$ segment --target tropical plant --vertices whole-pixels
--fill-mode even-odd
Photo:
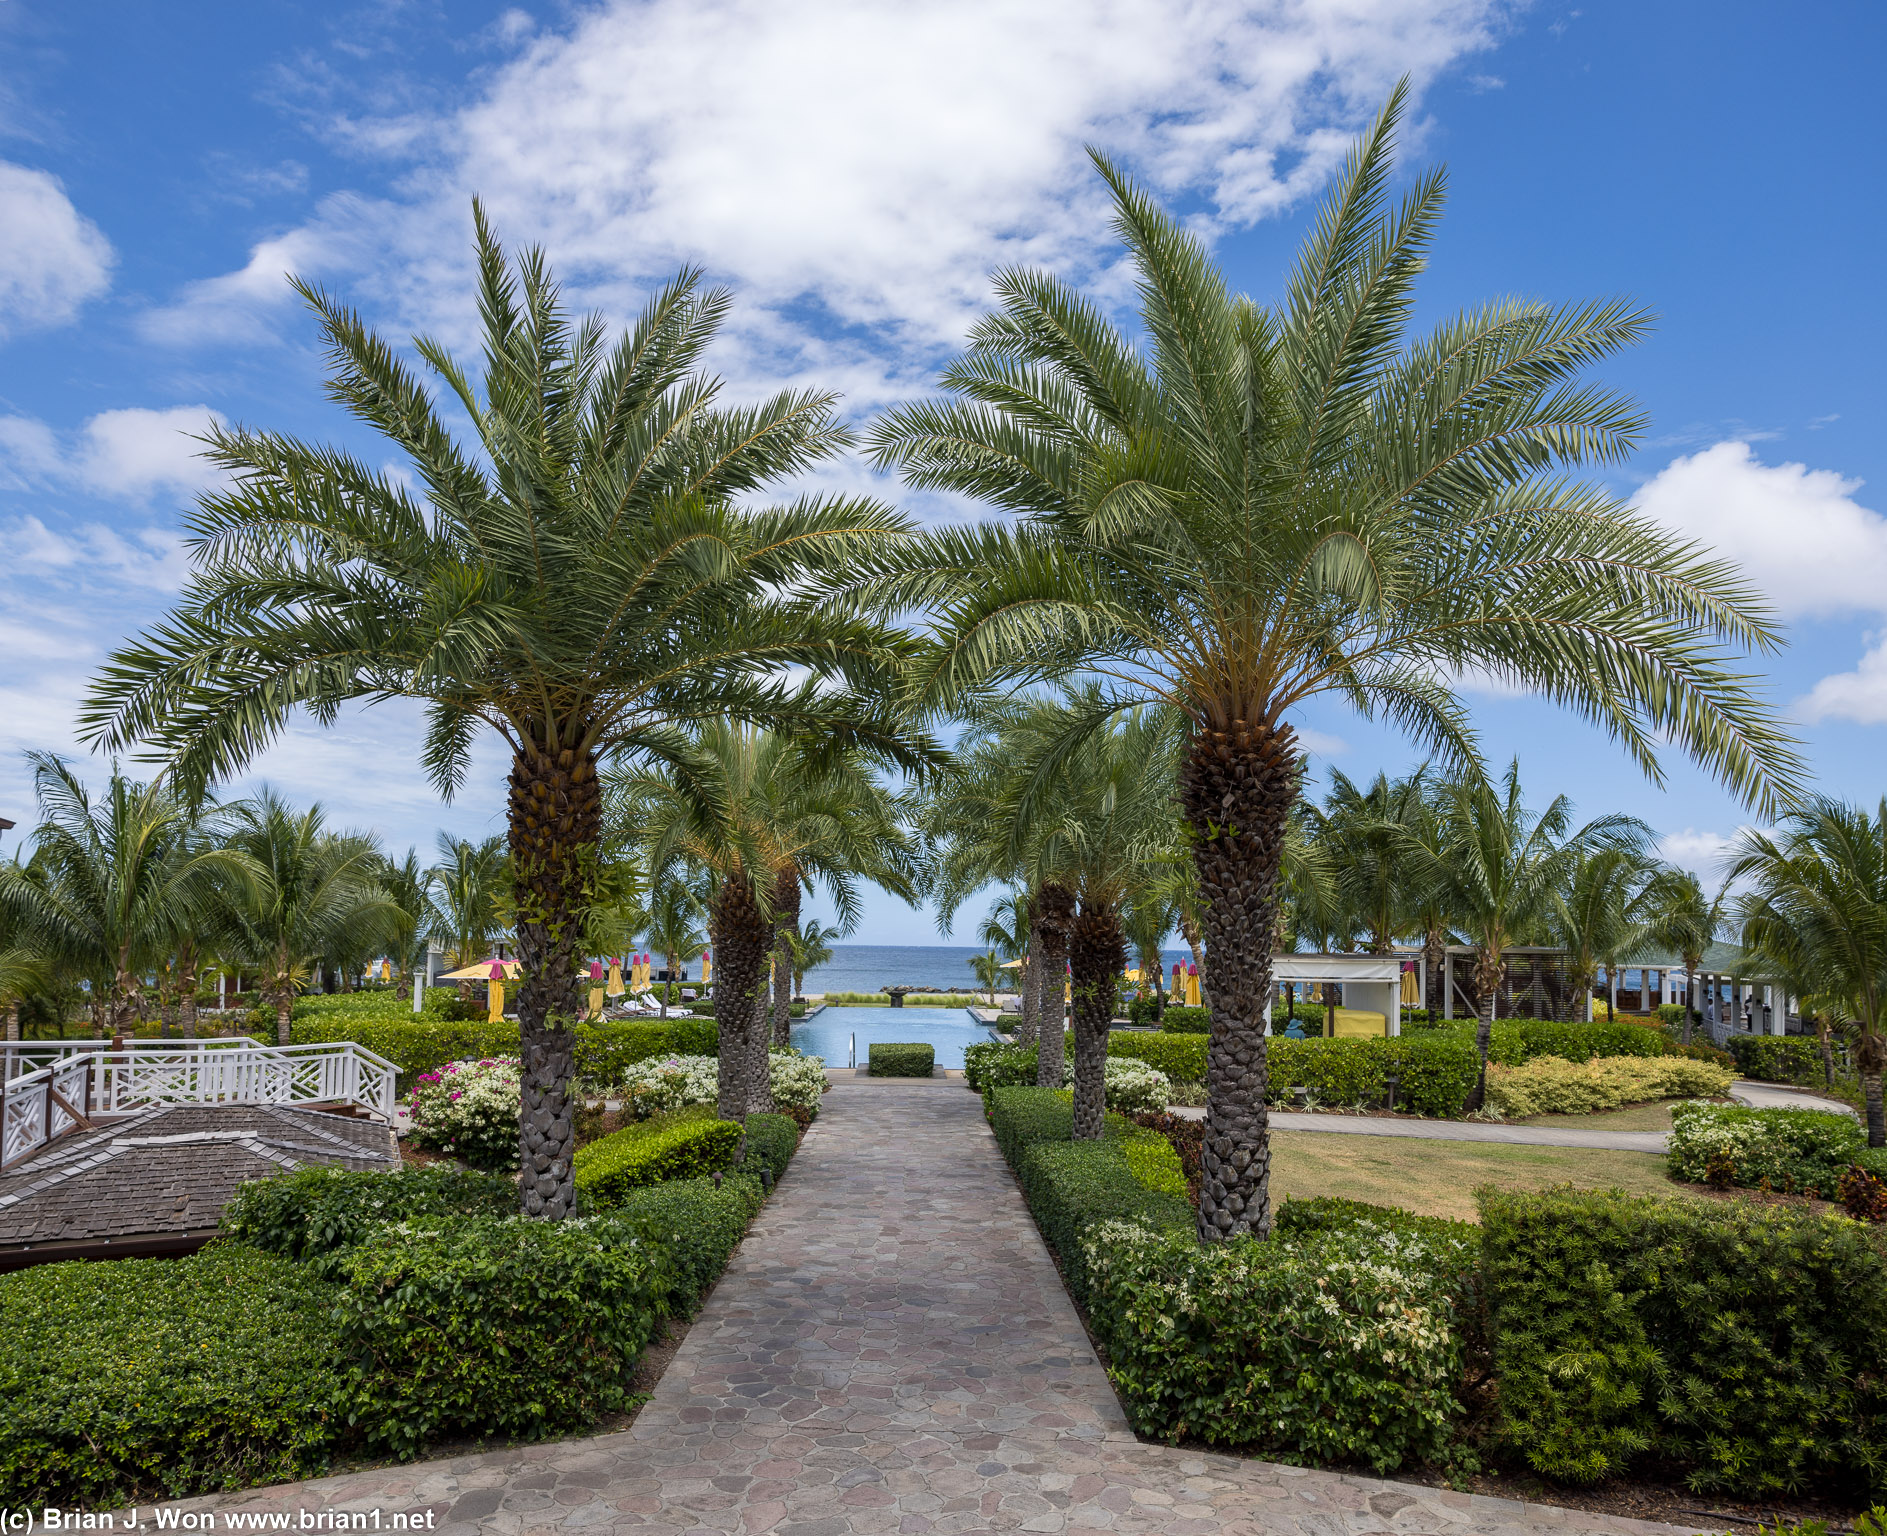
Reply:
[[[1693,1024],[1701,1016],[1696,1001],[1696,981],[1705,952],[1722,936],[1729,914],[1729,887],[1726,882],[1713,897],[1707,896],[1697,876],[1689,871],[1668,866],[1658,871],[1648,883],[1642,897],[1646,943],[1677,954],[1692,982],[1688,988],[1682,1042],[1690,1044]]]
[[[475,843],[442,831],[436,835],[439,861],[426,872],[429,936],[441,944],[453,969],[469,966],[493,953],[498,937],[510,927],[510,875],[504,837],[494,836]]]
[[[484,366],[478,382],[437,340],[416,337],[413,347],[475,430],[472,444],[457,442],[427,389],[388,344],[334,297],[298,282],[329,348],[329,397],[403,453],[408,473],[276,433],[212,426],[206,456],[229,477],[189,515],[194,573],[173,616],[114,654],[94,684],[82,718],[87,739],[114,746],[144,740],[170,755],[188,780],[207,780],[241,769],[305,707],[326,722],[350,699],[417,698],[430,719],[422,761],[442,795],[462,787],[481,731],[495,731],[509,750],[508,839],[516,890],[525,1157],[520,1199],[527,1214],[561,1218],[571,1207],[573,1021],[582,1009],[579,964],[602,824],[599,763],[619,751],[665,752],[679,723],[737,717],[789,728],[820,716],[815,696],[783,676],[791,668],[887,693],[910,642],[845,597],[884,566],[880,556],[909,530],[900,516],[863,499],[808,495],[777,511],[736,504],[838,453],[849,440],[827,393],[787,391],[746,407],[721,406],[719,381],[695,371],[731,300],[686,269],[654,296],[629,332],[612,343],[599,316],[572,322],[539,250],[510,262],[474,203]],[[886,736],[902,729],[886,712],[852,728]]]
[[[707,936],[701,925],[706,915],[701,902],[686,880],[677,874],[671,873],[655,885],[651,895],[648,920],[644,935],[653,952],[661,955],[665,969],[672,979],[707,949]],[[661,1016],[666,1019],[670,987],[664,986],[661,992]]]
[[[250,879],[250,866],[226,849],[187,844],[193,814],[161,778],[144,784],[125,777],[114,763],[102,797],[95,801],[64,760],[47,753],[29,753],[41,816],[31,862],[0,865],[0,904],[22,947],[46,961],[67,967],[91,981],[95,1033],[130,1034],[140,1017],[145,975],[163,965],[179,935],[188,932],[211,902],[218,881],[240,884]]]
[[[433,912],[428,892],[428,872],[421,866],[417,850],[411,846],[397,864],[390,857],[383,859],[378,875],[378,882],[400,915],[396,940],[401,981],[405,981],[423,964]]]
[[[826,925],[816,918],[806,920],[803,927],[791,940],[794,994],[803,994],[806,973],[831,962],[834,954],[833,941],[843,936],[839,927]]]
[[[871,455],[916,486],[968,493],[1023,516],[1019,526],[938,531],[899,590],[908,601],[949,590],[919,686],[943,702],[1011,680],[1095,673],[1111,681],[1096,716],[1151,697],[1179,709],[1191,727],[1178,787],[1199,878],[1213,1026],[1199,1232],[1206,1238],[1269,1230],[1265,1029],[1283,833],[1299,783],[1302,749],[1289,714],[1322,693],[1395,722],[1452,767],[1477,757],[1456,680],[1488,672],[1572,708],[1610,734],[1656,779],[1658,743],[1668,739],[1760,809],[1792,789],[1801,769],[1793,742],[1720,647],[1774,647],[1777,630],[1735,570],[1563,469],[1628,453],[1645,419],[1624,397],[1577,379],[1589,366],[1645,334],[1648,315],[1622,300],[1559,308],[1520,299],[1487,304],[1408,342],[1415,287],[1442,207],[1443,176],[1425,172],[1391,209],[1392,142],[1408,96],[1400,85],[1346,164],[1275,310],[1230,293],[1201,241],[1097,154],[1135,271],[1149,357],[1053,275],[1011,269],[995,277],[1002,303],[943,377],[958,401],[902,406],[873,429]]]
[[[1337,903],[1345,918],[1344,926],[1358,931],[1371,954],[1391,954],[1396,936],[1407,930],[1424,860],[1420,833],[1427,802],[1427,766],[1407,777],[1393,781],[1381,772],[1365,789],[1334,768],[1331,789],[1322,807],[1312,814],[1313,835],[1335,882]]]
[[[1560,886],[1552,894],[1546,929],[1566,953],[1568,978],[1575,995],[1584,1000],[1583,1013],[1590,1018],[1592,993],[1600,966],[1615,972],[1622,956],[1646,942],[1646,930],[1640,916],[1647,863],[1635,848],[1615,846],[1576,850],[1565,865]],[[1542,1016],[1536,1004],[1534,1016]]]
[[[996,1005],[996,988],[1004,980],[1003,963],[1000,952],[992,948],[984,953],[970,958],[969,965],[979,985],[987,991],[989,1006],[993,1009]]]
[[[1883,1071],[1887,1069],[1887,798],[1874,809],[1819,796],[1789,817],[1774,834],[1745,829],[1735,841],[1730,858],[1729,883],[1749,885],[1734,907],[1745,951],[1744,968],[1757,975],[1772,970],[1801,980],[1802,987],[1844,1014],[1865,1103],[1869,1147],[1887,1146],[1887,1118],[1883,1112]]]
[[[386,938],[398,933],[403,914],[375,880],[382,860],[373,839],[360,834],[328,832],[324,809],[317,803],[299,814],[274,792],[265,788],[256,799],[232,808],[229,847],[243,857],[250,876],[232,910],[239,959],[256,968],[261,996],[276,1015],[278,1044],[289,1045],[293,998],[311,980],[313,964],[323,955],[363,942],[352,935],[375,932]]]

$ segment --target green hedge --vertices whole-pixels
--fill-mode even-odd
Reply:
[[[775,1182],[782,1176],[797,1149],[799,1134],[797,1124],[787,1115],[757,1112],[746,1117],[746,1142],[742,1167],[751,1171],[765,1165]]]
[[[1273,1036],[1267,1046],[1271,1094],[1281,1099],[1293,1086],[1306,1086],[1326,1104],[1380,1103],[1387,1094],[1387,1076],[1398,1076],[1397,1105],[1425,1115],[1456,1116],[1478,1077],[1479,1063],[1471,1045],[1435,1031],[1384,1039],[1296,1040]],[[1115,1031],[1109,1035],[1109,1055],[1144,1060],[1178,1082],[1200,1082],[1205,1078],[1207,1037]]]
[[[1554,1056],[1582,1063],[1595,1057],[1626,1056],[1654,1057],[1668,1052],[1668,1043],[1659,1029],[1623,1021],[1567,1022],[1515,1018],[1493,1020],[1490,1032],[1489,1059],[1502,1065],[1519,1066],[1538,1056]],[[1405,1018],[1404,1037],[1451,1035],[1472,1043],[1479,1027],[1474,1018],[1438,1019],[1421,1022]]]
[[[670,1181],[630,1191],[610,1215],[617,1223],[634,1230],[668,1257],[670,1276],[667,1310],[682,1314],[690,1314],[719,1277],[765,1196],[759,1179],[737,1171],[721,1177]]]
[[[1693,1489],[1758,1498],[1815,1487],[1832,1496],[1879,1493],[1887,1484],[1887,1268],[1866,1227],[1793,1209],[1628,1197],[1614,1192],[1505,1193],[1486,1189],[1480,1196],[1487,1287],[1504,1439],[1537,1471],[1572,1482],[1621,1475],[1640,1455],[1684,1470]]]
[[[400,1071],[399,1091],[406,1091],[413,1076],[438,1069],[450,1061],[519,1056],[520,1036],[517,1023],[451,1022],[435,1019],[359,1016],[332,1011],[294,1021],[290,1036],[296,1044],[351,1040],[392,1061]],[[605,1088],[619,1081],[624,1068],[651,1057],[682,1054],[717,1055],[719,1035],[713,1022],[677,1015],[669,1020],[586,1023],[576,1026],[576,1069],[579,1080]]]
[[[326,1470],[333,1433],[325,1416],[338,1360],[334,1287],[288,1259],[236,1245],[217,1245],[189,1258],[50,1263],[0,1276],[0,1314],[7,1318],[0,1361],[0,1506],[78,1505],[103,1508],[317,1475]]]
[[[358,1243],[378,1224],[454,1215],[509,1215],[518,1212],[518,1186],[514,1177],[437,1165],[393,1171],[349,1170],[331,1165],[308,1167],[240,1184],[222,1211],[221,1228],[231,1239],[297,1260],[310,1260]]]
[[[1409,1462],[1440,1460],[1453,1434],[1468,1334],[1461,1321],[1472,1289],[1466,1281],[1479,1241],[1472,1224],[1417,1220],[1344,1202],[1286,1202],[1269,1242],[1245,1238],[1201,1246],[1190,1233],[1113,1221],[1088,1227],[1081,1245],[1091,1328],[1108,1353],[1109,1371],[1137,1431],[1170,1442],[1197,1440],[1299,1460],[1369,1463],[1380,1475]],[[1069,1149],[1037,1146],[1031,1158]]]
[[[1210,1011],[1206,1008],[1181,1005],[1169,1005],[1158,1023],[1162,1032],[1184,1034],[1206,1034],[1210,1027]]]
[[[934,1047],[924,1043],[878,1043],[870,1043],[868,1058],[868,1076],[930,1078],[934,1067]]]
[[[1826,1072],[1819,1041],[1805,1037],[1732,1035],[1727,1043],[1739,1069],[1745,1076],[1761,1081],[1819,1088],[1825,1084]]]
[[[591,1209],[607,1210],[620,1203],[629,1190],[666,1181],[709,1175],[729,1168],[741,1143],[742,1129],[738,1121],[716,1119],[713,1107],[702,1104],[633,1124],[578,1149],[573,1159],[576,1191]]]
[[[1789,1108],[1759,1109],[1745,1106],[1689,1102],[1672,1107],[1673,1129],[1667,1150],[1670,1175],[1690,1182],[1768,1188],[1790,1193],[1810,1192],[1831,1200],[1836,1198],[1841,1173],[1865,1153],[1866,1137],[1860,1122],[1845,1113]]]
[[[572,1223],[469,1218],[440,1225],[386,1227],[345,1254],[342,1267],[347,1284],[336,1309],[349,1371],[336,1387],[336,1416],[368,1446],[410,1458],[429,1440],[461,1434],[535,1438],[578,1428],[629,1405],[633,1365],[656,1329],[674,1280],[666,1255],[640,1242],[637,1229],[604,1218]]]

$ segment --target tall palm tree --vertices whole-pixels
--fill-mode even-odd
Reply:
[[[1775,835],[1745,830],[1732,849],[1729,881],[1750,887],[1735,904],[1749,971],[1778,971],[1845,1015],[1864,1094],[1869,1146],[1887,1146],[1887,1116],[1883,1110],[1883,1072],[1887,1070],[1887,797],[1874,809],[1819,796],[1807,806],[1791,814]]]
[[[872,455],[916,485],[976,495],[1022,517],[1016,527],[939,531],[898,591],[909,601],[951,589],[920,685],[941,701],[989,688],[994,680],[1094,673],[1112,683],[1101,710],[1158,698],[1191,723],[1179,790],[1199,878],[1212,1012],[1200,1236],[1268,1231],[1265,1026],[1282,841],[1303,758],[1291,712],[1323,693],[1395,722],[1451,767],[1477,757],[1455,679],[1488,671],[1572,708],[1610,734],[1653,778],[1666,737],[1758,808],[1792,790],[1801,770],[1793,742],[1723,649],[1774,646],[1777,630],[1737,572],[1564,470],[1626,455],[1645,423],[1633,404],[1579,375],[1646,332],[1647,314],[1620,300],[1556,308],[1520,299],[1490,303],[1409,340],[1416,285],[1441,211],[1444,178],[1431,170],[1391,207],[1392,141],[1408,95],[1400,86],[1345,165],[1275,309],[1229,292],[1202,242],[1097,154],[1135,271],[1149,356],[1137,351],[1101,310],[1049,274],[1011,269],[995,278],[1002,301],[943,379],[957,400],[898,408],[873,429]]]
[[[428,893],[428,873],[422,865],[416,848],[410,846],[405,855],[398,863],[386,857],[378,874],[378,882],[400,915],[396,939],[400,955],[399,980],[408,985],[424,960],[433,911]]]
[[[644,936],[651,949],[662,956],[665,971],[672,977],[697,958],[707,947],[707,936],[701,925],[705,917],[703,906],[688,882],[676,872],[655,883],[649,902],[649,917]],[[666,1019],[669,993],[666,985],[662,991],[661,1016]]]
[[[31,950],[91,980],[95,1032],[129,1033],[140,1018],[144,974],[164,964],[179,933],[187,932],[209,901],[217,879],[248,880],[248,866],[228,850],[186,842],[193,814],[161,778],[145,784],[128,779],[114,765],[102,797],[95,801],[64,761],[49,753],[29,753],[42,820],[34,834],[35,853],[30,865],[0,865],[0,905]]]
[[[1601,965],[1611,972],[1629,952],[1646,942],[1649,933],[1642,919],[1642,891],[1646,882],[1647,862],[1631,847],[1605,847],[1576,851],[1564,867],[1561,886],[1553,892],[1546,926],[1555,941],[1566,950],[1573,995],[1583,1000],[1582,1011],[1590,1019],[1592,991]]]
[[[321,957],[358,942],[345,934],[372,928],[382,934],[396,932],[402,914],[376,881],[381,853],[370,836],[329,833],[323,808],[318,803],[299,813],[266,787],[255,800],[232,808],[231,849],[242,856],[253,875],[237,912],[240,954],[257,969],[260,993],[276,1015],[278,1044],[291,1044],[292,1003]]]
[[[330,399],[396,446],[409,470],[398,477],[346,452],[269,432],[213,427],[207,455],[230,479],[190,514],[194,574],[174,614],[112,657],[92,687],[82,727],[95,743],[151,742],[197,780],[240,769],[304,707],[325,721],[350,699],[418,698],[430,718],[422,761],[445,796],[462,787],[479,734],[494,731],[511,752],[506,830],[518,889],[524,1212],[555,1220],[571,1207],[573,1021],[582,1009],[578,964],[602,818],[599,764],[617,752],[670,750],[679,724],[732,717],[794,729],[813,706],[783,674],[794,667],[887,692],[910,642],[845,598],[909,528],[898,515],[864,499],[808,496],[776,511],[736,504],[837,454],[849,440],[827,393],[787,391],[749,407],[721,405],[719,381],[696,370],[731,300],[686,269],[654,296],[631,329],[612,343],[601,317],[569,318],[541,251],[509,260],[474,203],[483,357],[478,379],[435,340],[415,337],[413,347],[475,432],[469,445],[456,441],[429,391],[394,350],[334,297],[298,282],[328,346]]]
[[[1397,934],[1406,930],[1422,854],[1418,835],[1428,789],[1425,766],[1406,778],[1392,780],[1382,772],[1366,787],[1357,785],[1339,770],[1331,770],[1332,787],[1321,809],[1313,813],[1314,834],[1334,874],[1340,903],[1362,934],[1371,954],[1391,954]]]
[[[1166,1004],[1163,971],[1163,947],[1167,938],[1174,932],[1178,921],[1177,910],[1169,897],[1147,881],[1143,870],[1141,880],[1132,891],[1124,918],[1125,933],[1141,974],[1141,995],[1151,991],[1156,1003],[1156,1017],[1163,1016]]]
[[[1476,947],[1474,978],[1478,1007],[1476,1043],[1481,1060],[1481,1075],[1465,1106],[1477,1110],[1484,1101],[1487,1058],[1506,949],[1542,935],[1552,915],[1556,895],[1581,856],[1616,849],[1636,853],[1649,838],[1649,830],[1633,818],[1612,814],[1573,829],[1571,801],[1562,794],[1536,814],[1525,804],[1516,757],[1495,786],[1477,775],[1461,776],[1446,787],[1445,814],[1448,824],[1450,902],[1461,928]]]
[[[506,840],[499,834],[475,843],[442,831],[435,836],[439,861],[427,871],[428,936],[440,942],[453,968],[458,970],[492,954],[500,935],[510,927],[511,883]]]
[[[864,750],[834,746],[847,732],[849,699],[822,692],[818,705],[832,724],[818,739],[790,737],[728,722],[698,727],[688,750],[672,750],[660,761],[611,774],[612,820],[638,829],[647,846],[647,866],[657,886],[677,863],[707,870],[716,882],[709,905],[709,931],[716,960],[715,1013],[719,1036],[719,1104],[722,1117],[739,1118],[771,1108],[767,1053],[774,1031],[768,1003],[783,871],[789,871],[796,894],[802,882],[823,884],[843,925],[860,914],[860,881],[871,881],[909,900],[915,892],[906,840]]]
[[[1679,956],[1691,981],[1687,989],[1683,1041],[1690,1044],[1694,1021],[1700,1016],[1695,981],[1705,954],[1723,933],[1730,914],[1729,882],[1721,886],[1714,897],[1708,896],[1697,876],[1689,871],[1668,866],[1656,873],[1648,884],[1643,897],[1647,942]]]
[[[1019,1040],[1024,1045],[1033,1042],[1035,1020],[1029,1005],[1032,999],[1028,984],[1029,896],[1024,888],[1012,888],[997,900],[977,930],[978,940],[999,956],[1001,962],[1021,962],[1016,980],[1023,1003]],[[995,1006],[993,981],[991,987],[991,1008]],[[998,975],[996,982],[1006,979]]]

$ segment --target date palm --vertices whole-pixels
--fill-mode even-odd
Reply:
[[[1011,681],[1093,674],[1112,683],[1103,710],[1153,698],[1180,710],[1191,727],[1178,787],[1199,879],[1212,1014],[1200,1236],[1269,1231],[1265,1025],[1283,835],[1303,759],[1292,712],[1326,693],[1401,727],[1450,768],[1477,757],[1457,679],[1488,672],[1569,707],[1612,735],[1654,780],[1666,738],[1760,809],[1792,789],[1800,770],[1793,742],[1725,651],[1776,644],[1776,629],[1735,570],[1565,471],[1626,456],[1645,424],[1636,406],[1580,375],[1647,331],[1648,315],[1628,303],[1491,302],[1410,340],[1415,287],[1442,208],[1443,175],[1428,171],[1391,207],[1392,143],[1407,95],[1400,86],[1345,165],[1275,308],[1231,293],[1200,240],[1097,154],[1138,283],[1143,353],[1092,303],[1049,274],[1010,269],[995,278],[1001,302],[943,378],[954,399],[897,408],[872,431],[872,455],[916,486],[970,494],[1020,516],[1014,526],[938,532],[899,590],[910,601],[949,591],[919,687],[943,702]]]
[[[1789,978],[1847,1024],[1863,1089],[1869,1146],[1887,1146],[1887,1115],[1883,1109],[1883,1072],[1887,1070],[1887,798],[1874,809],[1820,797],[1791,815],[1773,835],[1746,829],[1737,839],[1731,854],[1729,882],[1750,887],[1735,906],[1745,950],[1744,968],[1759,975],[1767,969]]]
[[[1698,1018],[1695,980],[1701,968],[1703,957],[1724,931],[1729,915],[1730,894],[1727,881],[1713,897],[1708,895],[1696,875],[1686,870],[1668,867],[1653,876],[1643,896],[1647,943],[1678,955],[1691,982],[1687,987],[1683,1042],[1689,1045],[1694,1021]]]
[[[330,399],[402,455],[398,475],[367,458],[271,432],[213,427],[206,456],[230,477],[189,515],[193,577],[170,617],[111,657],[90,691],[82,729],[99,744],[149,743],[198,780],[239,770],[304,708],[328,722],[347,701],[417,698],[429,716],[422,762],[445,796],[462,787],[480,734],[493,731],[510,752],[506,832],[516,880],[523,1074],[521,1203],[527,1215],[563,1217],[573,1202],[572,1023],[582,1008],[579,962],[602,817],[599,764],[618,751],[662,752],[679,723],[732,716],[791,727],[805,711],[783,668],[883,680],[904,642],[852,605],[832,602],[872,570],[875,555],[907,529],[898,515],[863,500],[808,496],[777,510],[747,510],[736,503],[835,454],[849,441],[825,392],[783,392],[750,406],[727,406],[699,363],[731,301],[687,269],[654,296],[629,331],[612,342],[601,317],[570,318],[541,251],[509,259],[474,203],[483,357],[478,379],[437,341],[419,336],[412,346],[474,433],[456,440],[432,393],[398,353],[333,296],[299,283],[328,348]]]

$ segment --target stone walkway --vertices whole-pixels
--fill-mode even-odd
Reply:
[[[1132,1533],[1136,1536],[1330,1536],[1374,1532],[1430,1536],[1520,1536],[1524,1533],[1673,1533],[1677,1528],[1145,1444],[1134,1437],[980,1114],[980,1100],[963,1090],[842,1086],[826,1095],[825,1110],[636,1423],[625,1433],[332,1477],[298,1485],[190,1501],[186,1507],[242,1516],[308,1509],[318,1530],[321,1510],[437,1511],[436,1531],[529,1536],[565,1529],[643,1536],[714,1532],[815,1536],[1005,1532]]]

